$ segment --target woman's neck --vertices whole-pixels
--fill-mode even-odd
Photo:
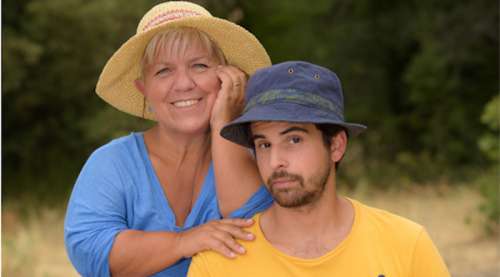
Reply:
[[[165,162],[177,169],[179,169],[185,164],[193,163],[197,164],[201,161],[210,161],[210,144],[210,133],[208,132],[197,134],[183,134],[174,132],[156,125],[156,126],[148,130],[144,134],[145,142],[150,153],[156,156]]]

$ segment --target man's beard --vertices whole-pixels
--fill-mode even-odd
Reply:
[[[311,176],[307,181],[307,188],[306,188],[304,179],[301,175],[289,173],[285,171],[276,171],[268,178],[267,182],[270,191],[277,204],[285,208],[295,208],[304,206],[315,202],[320,198],[324,191],[328,179],[330,175],[330,166],[326,166],[324,170],[320,171],[315,175]],[[297,182],[298,185],[293,187],[281,189],[282,188],[275,188],[272,183],[276,178],[285,178],[293,182]]]

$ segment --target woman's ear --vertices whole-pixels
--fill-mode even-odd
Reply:
[[[341,160],[345,153],[345,152],[347,145],[347,136],[346,132],[343,130],[334,135],[331,139],[331,144],[330,148],[331,154],[331,158],[333,162],[337,162]]]
[[[145,87],[144,82],[142,78],[139,78],[134,81],[134,84],[138,91],[139,90],[145,97],[145,89],[144,89]]]

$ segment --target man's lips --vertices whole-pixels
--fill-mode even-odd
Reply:
[[[289,187],[295,183],[299,182],[298,181],[297,179],[293,178],[276,178],[271,181],[271,186],[276,189]]]

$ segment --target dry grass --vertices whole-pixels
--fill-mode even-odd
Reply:
[[[476,192],[462,187],[452,189],[444,186],[437,189],[420,188],[411,190],[383,192],[366,190],[361,187],[350,196],[370,205],[391,211],[409,218],[425,226],[438,247],[454,277],[499,277],[500,267],[498,251],[500,245],[497,237],[486,237],[483,232],[477,208],[480,198]],[[22,221],[14,209],[5,208],[2,212],[2,276],[32,276],[63,277],[78,276],[66,257],[63,240],[63,211],[49,209],[37,212],[40,216],[29,216]]]
[[[63,229],[63,212],[58,210],[52,210],[48,209],[38,212],[39,216],[31,215],[22,220],[17,212],[10,211],[7,207],[2,213],[2,276],[41,276],[46,277],[59,276],[63,277],[79,276],[73,268],[66,255],[64,246]]]

